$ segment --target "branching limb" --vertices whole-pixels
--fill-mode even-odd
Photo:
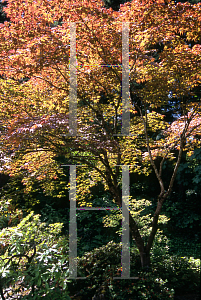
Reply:
[[[148,152],[152,167],[153,167],[155,173],[159,183],[161,190],[161,194],[165,193],[164,192],[164,185],[162,179],[160,175],[160,170],[158,173],[158,170],[156,166],[151,153],[149,139],[147,129],[147,115],[146,106],[145,109],[145,119],[142,113],[142,111],[140,107],[136,104],[136,106],[140,112],[140,114],[144,127],[145,136],[147,148]]]

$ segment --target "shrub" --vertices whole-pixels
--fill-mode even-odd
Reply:
[[[175,290],[175,294],[179,295],[180,294],[191,293],[191,292],[195,293],[199,289],[200,279],[200,260],[196,260],[196,265],[194,260],[186,257],[179,257],[175,255],[169,256],[167,254],[167,257],[156,264],[156,261],[153,267],[153,272],[160,274],[160,275],[163,280],[167,280],[169,287]]]
[[[195,264],[194,258],[189,259],[168,255],[168,241],[160,232],[157,236],[155,244],[152,251],[152,265],[149,272],[142,272],[138,250],[134,246],[131,250],[131,276],[139,279],[121,279],[121,243],[110,242],[106,245],[89,252],[82,256],[78,261],[78,275],[87,279],[73,280],[69,284],[68,288],[71,295],[77,295],[83,300],[91,299],[95,295],[99,295],[104,294],[105,299],[123,299],[127,300],[132,299],[173,299],[175,294],[191,292],[195,292],[199,282],[199,262],[197,259]],[[158,247],[160,242],[164,242],[165,246]],[[119,279],[113,279],[113,277],[119,277]]]
[[[103,246],[87,253],[78,260],[78,272],[79,276],[86,277],[86,279],[75,280],[69,283],[69,290],[71,295],[79,295],[83,300],[92,298],[95,295],[104,293],[105,299],[155,299],[168,299],[173,298],[174,290],[170,290],[166,281],[151,272],[147,273],[141,272],[140,267],[141,269],[138,252],[136,249],[132,249],[131,254],[131,276],[137,276],[138,280],[128,279],[112,279],[115,277],[121,276],[121,245],[110,241],[106,246]]]
[[[51,224],[41,223],[39,215],[34,215],[32,211],[28,216],[23,219],[18,225],[10,228],[4,228],[0,233],[0,241],[3,246],[0,258],[1,287],[1,291],[7,299],[12,297],[17,294],[24,298],[20,299],[58,299],[58,295],[60,294],[59,299],[71,299],[68,297],[67,284],[68,269],[67,262],[68,258],[67,245],[68,240],[60,236],[59,237],[63,225],[60,223]]]

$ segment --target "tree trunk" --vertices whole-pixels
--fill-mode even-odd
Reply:
[[[6,300],[4,296],[3,289],[2,280],[0,276],[0,293],[2,300]]]
[[[150,267],[151,262],[150,257],[150,252],[142,252],[140,253],[141,263],[142,269],[148,271]]]
[[[144,245],[144,242],[141,236],[137,225],[134,219],[130,213],[129,211],[129,226],[132,238],[135,240],[137,248],[138,248],[140,255],[141,259],[141,263],[142,269],[149,269],[150,265],[150,251],[146,251],[146,249]],[[121,192],[117,185],[115,188],[110,177],[109,175],[106,179],[110,179],[109,190],[111,194],[114,198],[116,203],[120,208],[122,204],[121,201]]]
[[[148,270],[150,267],[151,262],[150,255],[150,250],[152,246],[155,235],[157,231],[158,217],[160,213],[162,206],[162,204],[165,198],[163,195],[160,195],[158,201],[156,212],[155,212],[152,224],[152,230],[147,243],[146,247],[145,247],[143,239],[140,233],[137,225],[133,217],[129,211],[129,226],[132,237],[135,241],[140,254],[141,262],[141,266],[143,270]],[[116,203],[120,208],[122,204],[122,202],[121,191],[118,186],[117,181],[116,179],[114,183],[111,177],[110,171],[106,172],[106,179],[108,184],[109,190],[111,194],[114,198]]]

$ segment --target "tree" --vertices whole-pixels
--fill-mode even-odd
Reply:
[[[102,2],[87,1],[54,1],[54,4],[41,0],[25,2],[20,0],[14,2],[9,0],[6,12],[12,23],[4,23],[1,27],[0,39],[1,43],[0,54],[1,75],[8,80],[1,80],[1,117],[4,124],[1,141],[3,150],[15,151],[15,159],[8,170],[12,175],[20,169],[26,169],[29,177],[39,169],[32,163],[39,157],[43,157],[39,163],[50,162],[55,155],[64,155],[70,164],[85,164],[86,167],[77,171],[78,199],[81,203],[90,187],[100,180],[110,192],[116,204],[121,208],[121,176],[120,165],[130,165],[130,172],[143,172],[147,174],[153,169],[160,188],[156,210],[152,218],[152,229],[146,245],[141,235],[133,216],[129,213],[130,230],[140,253],[142,268],[150,266],[150,252],[157,230],[158,219],[164,202],[170,195],[184,149],[191,154],[195,146],[200,148],[200,99],[193,90],[200,85],[201,78],[200,55],[200,4],[191,5],[187,3],[174,5],[168,1],[132,1],[121,6],[119,12],[104,8]],[[121,90],[122,72],[121,68],[122,58],[122,25],[125,21],[130,24],[129,40],[130,44],[130,112],[134,115],[131,119],[129,136],[118,136],[121,126],[122,94]],[[77,137],[71,134],[68,121],[70,96],[73,92],[70,86],[69,63],[71,62],[69,40],[72,36],[73,25],[69,26],[69,22],[76,22],[77,44]],[[170,123],[165,122],[164,110],[170,103],[172,97],[179,99],[179,105],[175,107],[176,118]],[[173,160],[175,166],[168,185],[164,186],[163,165],[166,160]],[[56,27],[49,26],[62,18],[62,24]],[[192,48],[187,42],[193,39],[196,43]],[[163,51],[158,51],[159,44],[163,44]],[[22,78],[30,78],[27,82],[22,82]],[[43,167],[42,177],[47,176]],[[181,35],[185,35],[185,40]]]

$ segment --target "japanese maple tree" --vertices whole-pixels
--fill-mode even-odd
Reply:
[[[30,152],[42,157],[42,166],[46,158],[49,165],[53,155],[64,154],[71,164],[85,164],[86,168],[78,173],[78,199],[82,200],[88,189],[98,181],[103,182],[120,208],[122,204],[119,180],[121,174],[120,165],[130,165],[130,172],[149,172],[153,168],[161,190],[157,200],[157,207],[152,219],[152,229],[147,243],[145,244],[134,218],[130,213],[129,218],[131,234],[140,252],[142,267],[150,266],[150,252],[157,230],[158,219],[164,202],[171,192],[183,151],[192,152],[195,146],[200,147],[200,100],[193,90],[201,85],[201,4],[174,4],[169,1],[132,1],[121,6],[118,12],[103,7],[102,1],[84,1],[8,0],[6,12],[11,21],[1,24],[0,41],[0,73],[2,77],[1,84],[1,116],[3,125],[1,141],[3,150],[21,151],[18,162],[14,162],[8,172],[15,174],[19,168],[25,168],[33,175],[35,157],[30,158]],[[129,27],[129,48],[130,112],[132,116],[130,124],[130,136],[120,136],[122,105],[122,27],[125,22]],[[72,62],[70,44],[73,26],[76,27],[76,39],[77,61],[76,65],[77,85],[77,135],[72,135],[69,131],[70,67]],[[172,98],[179,99],[179,106],[175,108],[177,116],[171,124],[166,122],[164,110]],[[168,187],[164,186],[162,170],[164,162],[170,158],[176,162]],[[89,172],[95,180],[87,182],[86,176]],[[160,166],[158,169],[155,160],[160,158]],[[39,180],[44,174],[37,174]],[[54,26],[60,19],[60,25]],[[38,163],[34,170],[37,173]],[[162,52],[158,49],[162,44]],[[49,155],[43,155],[45,150]],[[29,81],[22,81],[25,77]]]

